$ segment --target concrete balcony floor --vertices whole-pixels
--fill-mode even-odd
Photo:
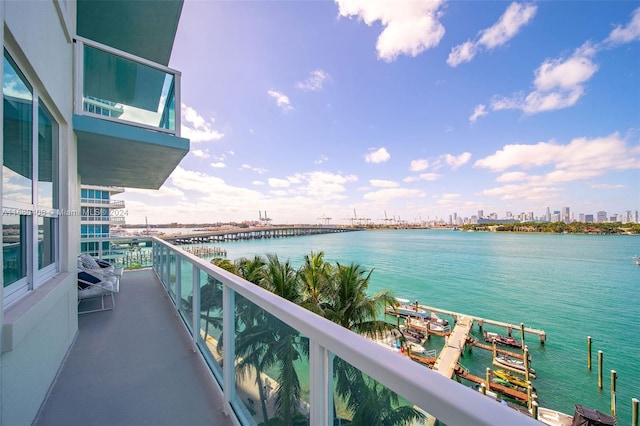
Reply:
[[[125,272],[121,280],[120,291],[116,296],[116,307],[112,310],[79,316],[79,333],[35,422],[34,426],[63,425],[155,425],[231,425],[235,424],[224,414],[222,398],[211,378],[208,369],[193,350],[190,338],[175,311],[164,289],[152,270]]]

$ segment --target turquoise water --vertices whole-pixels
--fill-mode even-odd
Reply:
[[[422,304],[505,322],[546,330],[548,342],[542,347],[537,336],[527,335],[527,342],[538,377],[534,382],[541,405],[572,414],[574,404],[586,405],[606,413],[610,412],[610,370],[617,370],[617,410],[619,424],[629,424],[631,419],[631,398],[640,398],[640,266],[633,264],[632,257],[640,254],[640,237],[623,236],[471,233],[440,230],[397,230],[351,233],[223,243],[230,259],[258,254],[277,253],[281,259],[289,259],[298,267],[310,251],[324,251],[326,260],[343,263],[355,262],[373,270],[371,290],[393,289],[396,296],[418,301]],[[491,364],[491,353],[476,348],[471,355],[467,354],[460,362],[482,378],[485,368]],[[599,392],[597,385],[597,350],[604,352],[604,388]],[[586,339],[589,334],[593,340],[593,370],[588,372]],[[441,349],[442,340],[434,336],[428,345]],[[486,326],[489,331],[506,332]]]

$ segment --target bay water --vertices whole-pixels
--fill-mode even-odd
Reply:
[[[370,287],[371,293],[390,288],[397,297],[418,301],[422,304],[479,317],[515,324],[514,337],[520,338],[519,324],[546,331],[546,343],[541,345],[538,336],[527,334],[526,339],[537,375],[534,385],[537,389],[540,405],[573,415],[574,404],[584,405],[610,414],[610,370],[617,371],[617,424],[631,424],[631,398],[640,398],[640,267],[634,264],[633,257],[640,254],[640,236],[570,235],[463,232],[447,230],[382,230],[271,239],[237,241],[215,244],[226,249],[230,260],[257,255],[276,254],[282,260],[289,259],[295,267],[302,265],[304,256],[312,251],[324,251],[326,260],[343,264],[354,262],[373,272]],[[491,353],[475,347],[471,354],[465,353],[460,363],[477,376],[484,377],[486,367],[491,367]],[[602,350],[604,359],[603,390],[598,390],[597,351]],[[587,368],[587,336],[591,336],[593,344],[592,371]],[[441,350],[443,338],[432,336],[425,347]],[[506,334],[504,328],[485,326],[485,330]],[[482,335],[474,325],[474,334],[482,341]]]

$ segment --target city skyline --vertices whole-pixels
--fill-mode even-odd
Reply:
[[[329,216],[335,224],[356,215],[377,220],[385,217],[446,219],[454,212],[466,217],[478,212],[539,212],[549,206],[572,206],[572,211],[594,214],[602,210],[617,214],[640,209],[640,96],[636,96],[640,85],[640,10],[634,2],[465,2],[425,1],[388,3],[340,0],[320,2],[185,2],[169,66],[182,70],[182,135],[191,140],[191,150],[158,191],[130,189],[123,195],[134,223],[209,222],[256,219],[260,210],[282,223],[316,223]]]

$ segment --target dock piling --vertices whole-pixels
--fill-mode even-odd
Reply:
[[[639,415],[638,417],[639,409],[639,401],[637,398],[633,398],[632,401],[632,426],[638,426],[638,421]]]
[[[617,374],[615,370],[611,370],[611,412],[612,416],[616,417],[616,384]]]
[[[521,336],[521,342],[523,349],[525,346],[525,330],[524,323],[521,322],[520,324]]]
[[[591,336],[587,336],[587,340],[588,360],[588,370],[591,370],[592,368],[592,340]]]
[[[508,325],[507,329],[507,333],[508,337],[512,337],[512,325]]]
[[[532,405],[532,418],[535,418],[533,419],[538,420],[538,404],[535,400],[531,405]]]
[[[486,391],[487,389],[485,384],[483,383],[479,386],[481,386],[481,391],[483,395],[486,395]]]
[[[486,387],[490,388],[491,378],[491,370],[488,366],[486,369],[485,381],[486,379]]]
[[[524,354],[523,352],[524,360],[523,358],[524,364],[525,380],[529,383],[530,377],[529,354],[528,348],[525,344],[524,349]]]
[[[598,350],[598,386],[599,390],[603,390],[603,354],[602,350]]]

